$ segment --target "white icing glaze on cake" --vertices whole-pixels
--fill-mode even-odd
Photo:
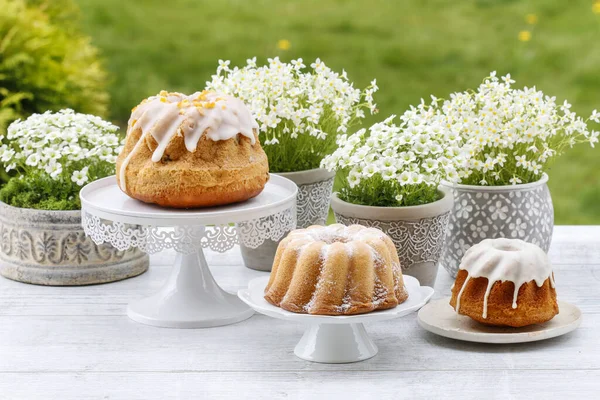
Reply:
[[[546,280],[550,278],[550,284],[554,289],[555,285],[551,264],[547,255],[542,249],[535,245],[518,239],[510,239],[501,238],[497,239],[486,239],[470,248],[465,254],[458,269],[466,270],[468,274],[457,296],[455,311],[460,311],[460,299],[467,284],[471,278],[483,277],[488,279],[488,285],[484,296],[483,313],[483,319],[487,318],[487,310],[488,298],[492,288],[496,282],[510,281],[514,283],[514,290],[512,308],[516,309],[519,289],[524,283],[535,281],[538,287],[542,286]]]
[[[186,149],[191,152],[195,152],[199,141],[203,134],[210,139],[216,141],[230,139],[240,134],[250,139],[253,145],[256,141],[253,130],[259,128],[250,111],[242,101],[234,97],[207,91],[197,92],[189,96],[179,93],[169,93],[163,91],[158,95],[150,97],[133,109],[128,124],[128,135],[138,128],[142,130],[142,135],[133,149],[123,161],[118,172],[120,180],[121,189],[126,191],[126,176],[125,172],[131,159],[143,144],[146,136],[151,134],[158,144],[152,156],[152,162],[159,162],[163,157],[166,149],[171,139],[178,134],[183,135]]]

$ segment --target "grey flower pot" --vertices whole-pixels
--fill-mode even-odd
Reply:
[[[329,211],[329,204],[333,186],[335,174],[324,169],[319,168],[310,170],[276,174],[293,181],[298,186],[297,205],[297,228],[305,228],[311,225],[323,225],[326,223]],[[271,240],[266,240],[264,244],[255,249],[251,249],[245,246],[241,245],[241,252],[246,267],[257,270],[266,271],[271,270],[276,251],[279,243]]]
[[[148,256],[138,250],[120,251],[108,244],[97,246],[85,234],[81,225],[81,211],[50,211],[16,208],[0,202],[0,274],[7,278],[21,282],[44,285],[82,285],[111,282],[139,275],[148,269],[149,261]]]
[[[548,177],[545,173],[540,180],[536,182],[525,184],[501,186],[478,186],[455,184],[443,181],[442,185],[453,192],[455,201],[448,228],[446,245],[442,257],[442,264],[451,276],[455,277],[463,255],[469,248],[486,238],[517,238],[538,245],[545,251],[549,250],[553,231],[554,215],[552,200],[547,184]]]
[[[438,269],[438,263],[444,246],[445,234],[453,203],[453,198],[449,189],[440,188],[443,197],[436,202],[420,206],[404,207],[375,207],[351,204],[338,198],[336,192],[332,196],[331,206],[337,221],[345,225],[358,224],[366,226],[379,228],[390,236],[396,247],[404,274],[412,276],[418,279],[421,285],[434,287]]]

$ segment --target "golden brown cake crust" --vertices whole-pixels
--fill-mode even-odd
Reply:
[[[481,277],[469,279],[460,298],[460,307],[458,313],[469,317],[483,324],[501,326],[520,327],[548,321],[558,314],[558,304],[556,298],[556,292],[550,283],[550,279],[546,279],[540,288],[533,280],[524,284],[519,288],[516,309],[512,308],[515,283],[508,281],[494,283],[488,298],[487,318],[483,318],[483,302],[489,279]],[[451,306],[456,308],[458,294],[462,287],[468,275],[467,270],[459,270],[456,280],[452,289]]]
[[[293,231],[279,244],[274,261],[270,279],[265,289],[265,298],[269,303],[291,312],[318,315],[351,315],[392,308],[403,302],[408,298],[396,250],[391,239],[378,230],[355,225],[348,227],[338,224],[327,227],[315,226]],[[357,233],[364,236],[358,239],[352,236]]]
[[[255,145],[249,138],[239,135],[230,139],[217,141],[209,139],[204,134],[199,140],[195,152],[191,152],[186,149],[183,137],[179,131],[170,141],[161,160],[155,163],[150,159],[157,146],[156,140],[150,135],[146,135],[127,165],[125,173],[126,183],[125,193],[131,197],[149,203],[154,203],[165,207],[182,208],[210,207],[244,201],[258,195],[263,189],[269,178],[268,171],[268,161],[255,132]],[[143,132],[138,128],[128,134],[124,147],[117,160],[117,171],[119,171],[124,160],[134,148]],[[121,188],[120,176],[117,172],[117,180]]]

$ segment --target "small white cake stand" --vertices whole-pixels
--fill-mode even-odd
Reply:
[[[223,253],[241,242],[247,247],[256,248],[267,239],[277,241],[296,226],[296,201],[297,187],[292,181],[272,174],[261,195],[242,203],[212,208],[184,210],[163,208],[134,200],[123,193],[118,187],[114,176],[96,181],[81,189],[82,221],[85,232],[98,244],[108,242],[119,250],[125,250],[136,247],[148,253],[155,253],[171,247],[179,253],[170,276],[159,291],[153,295],[128,305],[128,316],[138,322],[155,326],[175,328],[202,328],[232,324],[249,318],[254,312],[237,297],[222,290],[215,281],[209,269],[203,253],[203,247]]]
[[[543,340],[563,335],[574,330],[581,324],[582,314],[578,307],[569,303],[559,301],[559,314],[549,321],[544,323],[531,325],[519,328],[490,326],[479,323],[464,315],[458,315],[450,304],[450,297],[434,300],[421,309],[418,314],[418,323],[426,330],[441,336],[459,340],[482,343],[503,344],[522,343]]]
[[[376,355],[378,351],[377,347],[368,335],[363,324],[367,323],[392,319],[404,316],[413,312],[424,306],[434,293],[432,288],[419,285],[418,279],[408,276],[404,276],[405,284],[410,297],[403,303],[392,309],[356,315],[342,316],[327,316],[293,313],[272,305],[264,299],[264,290],[269,280],[267,276],[254,279],[249,283],[249,288],[238,290],[238,295],[242,300],[256,311],[274,318],[304,323],[308,326],[294,351],[296,356],[305,360],[322,363],[347,363],[356,362],[368,359]]]

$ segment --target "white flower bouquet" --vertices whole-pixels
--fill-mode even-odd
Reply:
[[[373,93],[378,90],[375,79],[366,90],[356,89],[348,79],[345,70],[340,74],[333,71],[317,58],[307,71],[302,59],[294,60],[289,63],[281,62],[278,57],[268,60],[268,65],[257,66],[255,58],[247,60],[247,65],[242,68],[229,68],[230,62],[220,60],[216,73],[207,84],[207,89],[236,96],[247,103],[259,125],[259,137],[269,160],[271,172],[291,172],[318,168],[323,157],[331,153],[336,146],[336,138],[365,117],[365,110],[376,113],[376,105],[373,101]]]
[[[24,121],[16,121],[8,127],[6,138],[0,137],[0,165],[14,175],[0,191],[0,200],[16,207],[56,210],[69,210],[78,209],[80,205],[78,193],[82,186],[88,182],[113,174],[116,158],[121,149],[121,141],[117,133],[118,127],[107,122],[96,116],[80,114],[68,109],[54,113],[34,114]]]
[[[462,163],[457,169],[457,178],[452,180],[463,184],[496,186],[534,182],[538,180],[554,158],[576,144],[587,142],[593,147],[598,140],[598,131],[588,131],[588,121],[600,122],[600,114],[595,110],[587,121],[570,110],[571,105],[565,101],[562,105],[557,104],[555,97],[548,96],[535,88],[514,89],[510,86],[515,82],[508,74],[499,80],[493,71],[476,90],[452,94],[448,100],[442,102],[434,97],[430,106],[415,110],[411,118],[420,118],[422,126],[432,129],[441,129],[446,137],[459,139],[457,143],[461,147]]]
[[[461,164],[463,159],[460,153],[459,138],[447,132],[440,126],[429,126],[423,123],[435,111],[422,103],[416,108],[411,108],[395,124],[396,116],[391,116],[384,121],[370,126],[368,135],[366,129],[362,129],[348,137],[344,136],[339,139],[341,146],[332,154],[323,160],[322,165],[326,169],[339,172],[342,185],[338,194],[341,200],[354,204],[389,207],[412,206],[431,203],[441,198],[437,187],[442,179],[454,179],[457,175],[457,167]]]

